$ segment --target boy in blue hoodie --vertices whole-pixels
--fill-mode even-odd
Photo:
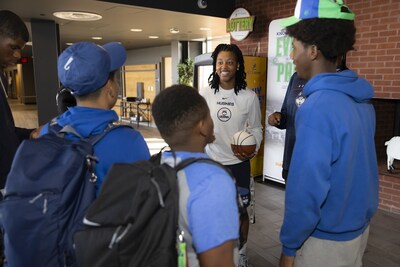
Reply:
[[[56,118],[56,123],[63,127],[69,124],[84,138],[102,133],[110,124],[118,122],[119,118],[115,111],[112,110],[118,98],[119,86],[116,80],[116,71],[125,63],[126,57],[126,52],[124,47],[117,42],[113,42],[100,46],[90,42],[80,42],[71,46],[62,52],[58,60],[58,74],[60,81],[64,87],[71,91],[72,95],[76,98],[77,105],[69,108],[62,114]],[[113,163],[129,163],[140,160],[146,160],[150,158],[149,150],[145,141],[141,134],[132,128],[126,127],[121,127],[111,131],[102,138],[94,147],[94,151],[99,160],[96,166],[95,172],[98,177],[96,187],[98,192],[101,186],[106,174]],[[48,132],[48,128],[46,124],[42,129],[41,133],[42,135]],[[66,138],[78,138],[74,136],[67,136]]]
[[[336,72],[338,59],[352,49],[355,41],[354,15],[342,1],[318,0],[298,0],[295,11],[295,15],[282,21],[288,35],[294,37],[292,57],[299,77],[307,81],[303,91],[306,100],[298,109],[295,120],[296,140],[290,167],[286,193],[284,221],[281,230],[280,237],[283,247],[280,266],[332,267],[337,266],[362,266],[362,257],[367,244],[370,220],[378,208],[378,173],[374,139],[375,123],[375,112],[370,100],[374,95],[373,87],[364,79],[359,77],[353,71],[347,70]]]

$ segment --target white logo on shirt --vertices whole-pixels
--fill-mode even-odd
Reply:
[[[306,98],[302,93],[302,92],[301,90],[295,100],[295,102],[297,106],[298,107],[299,107],[303,104],[306,99]]]

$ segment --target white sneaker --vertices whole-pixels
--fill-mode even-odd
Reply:
[[[243,254],[240,254],[239,257],[239,262],[238,267],[252,267],[252,266],[248,264],[248,262],[247,255]]]

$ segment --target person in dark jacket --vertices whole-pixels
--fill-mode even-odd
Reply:
[[[7,78],[4,73],[5,68],[12,66],[15,66],[21,57],[21,52],[29,38],[29,33],[25,24],[19,16],[12,12],[7,10],[0,10],[0,95],[0,189],[4,187],[8,173],[10,169],[14,155],[20,143],[25,139],[36,137],[39,132],[35,129],[27,129],[16,127],[13,118],[10,107],[7,101],[7,97],[8,83]]]
[[[295,141],[295,129],[294,125],[295,121],[295,117],[298,107],[304,102],[303,89],[306,83],[306,81],[298,77],[297,72],[295,72],[292,76],[290,80],[282,106],[281,111],[272,113],[268,118],[268,124],[276,127],[280,129],[286,129],[286,135],[285,140],[283,161],[282,172],[282,178],[286,181],[287,180],[290,163]]]
[[[19,144],[25,139],[37,137],[38,133],[38,129],[28,129],[16,127],[14,121],[7,99],[8,81],[4,71],[6,67],[15,66],[21,57],[21,52],[29,38],[29,33],[25,24],[19,16],[12,12],[7,10],[0,10],[0,96],[0,189],[4,188],[7,176],[10,170],[13,159]],[[3,237],[0,233],[0,266],[3,266]]]

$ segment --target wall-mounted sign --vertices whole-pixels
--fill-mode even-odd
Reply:
[[[254,21],[255,16],[250,16],[250,14],[246,9],[242,8],[236,8],[238,9],[234,10],[229,19],[227,19],[227,27],[226,25],[227,32],[229,32],[231,36],[234,40],[239,41],[244,40],[253,29]]]

